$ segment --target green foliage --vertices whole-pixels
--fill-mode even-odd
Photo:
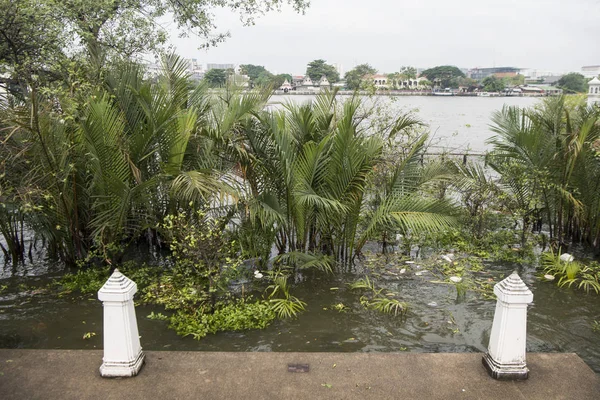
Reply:
[[[583,93],[587,92],[588,88],[587,81],[583,75],[579,73],[568,73],[560,78],[558,82],[557,81],[557,86],[562,89],[566,93]]]
[[[482,83],[483,87],[484,90],[488,92],[499,92],[503,91],[505,87],[505,83],[504,80],[493,75],[492,75],[483,79]]]
[[[305,269],[313,268],[328,273],[332,273],[335,262],[334,257],[326,255],[320,254],[305,253],[296,251],[285,253],[275,257],[274,262],[282,265],[286,265],[294,268]]]
[[[291,83],[293,77],[289,74],[282,74],[274,75],[263,66],[248,64],[243,64],[239,66],[241,74],[248,76],[251,87],[258,86],[272,87],[274,89],[278,89],[283,84],[286,79]]]
[[[439,66],[422,71],[421,75],[427,77],[428,80],[434,83],[434,84],[443,88],[450,87],[457,87],[458,83],[454,78],[458,78],[465,77],[465,75],[460,69],[455,66]]]
[[[281,319],[292,318],[296,317],[301,312],[305,310],[306,303],[291,295],[289,291],[289,287],[286,276],[281,274],[276,274],[273,279],[273,284],[269,286],[266,290],[271,292],[268,296],[270,306],[273,312]],[[280,294],[283,297],[275,297]]]
[[[346,82],[346,87],[351,90],[358,90],[364,88],[365,78],[369,75],[374,75],[377,71],[375,68],[368,64],[360,64],[353,69],[349,71],[345,74],[344,78]]]
[[[375,292],[376,290],[374,282],[371,281],[368,276],[365,276],[365,278],[362,278],[352,283],[349,283],[348,286],[351,290],[362,289],[363,289]]]
[[[311,62],[307,65],[306,75],[308,75],[312,81],[319,81],[324,75],[330,83],[334,83],[339,81],[339,74],[334,66],[327,64],[325,60],[319,59]]]
[[[385,297],[378,296],[370,300],[362,300],[365,307],[373,309],[382,313],[388,314],[392,314],[395,316],[404,316],[406,313],[408,308],[407,304],[396,299]]]
[[[567,102],[563,96],[546,100],[540,106],[530,109],[507,107],[493,115],[491,129],[497,135],[488,141],[495,147],[486,161],[501,177],[500,183],[505,185],[509,208],[522,219],[523,233],[528,230],[533,221],[543,221],[548,227],[550,240],[554,245],[566,243],[573,239],[598,247],[600,235],[600,159],[597,154],[597,142],[600,138],[599,111]]]
[[[227,79],[228,74],[226,70],[220,69],[211,69],[205,73],[203,80],[204,79],[210,87],[215,88],[221,87],[225,86]]]
[[[509,77],[502,78],[505,84],[505,86],[515,86],[524,85],[525,83],[525,76],[520,74],[517,74],[517,75]]]
[[[558,277],[557,285],[560,287],[566,286],[581,289],[589,293],[592,290],[600,295],[600,266],[597,262],[586,266],[577,261],[564,261],[560,259],[561,255],[560,252],[556,253],[552,250],[542,254],[541,261],[541,266],[543,273],[554,277]]]
[[[159,312],[160,313],[156,313],[152,312],[147,316],[148,319],[153,320],[167,321],[171,318],[170,317]]]
[[[181,311],[175,313],[170,319],[170,327],[174,329],[179,335],[186,336],[190,335],[199,340],[210,333],[214,334],[220,331],[241,331],[255,329],[264,329],[275,319],[276,315],[268,301],[257,301],[253,302],[242,300],[226,304],[220,304],[212,314],[205,313],[199,310],[194,313],[189,313]]]
[[[390,297],[391,296],[395,296],[395,293],[390,292],[386,295],[382,295],[383,289],[377,289],[374,282],[367,276],[347,285],[352,290],[358,290],[356,289],[366,290],[365,295],[361,296],[360,301],[365,308],[372,309],[382,313],[391,314],[395,316],[404,316],[406,313],[409,305],[406,303]]]
[[[109,268],[90,268],[79,270],[75,273],[65,274],[58,283],[66,290],[69,291],[78,291],[84,294],[95,293],[104,285],[109,276]]]

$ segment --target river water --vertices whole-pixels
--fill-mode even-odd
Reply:
[[[524,107],[529,107],[541,101],[540,98],[526,97],[472,97],[454,96],[450,97],[430,96],[398,96],[394,97],[382,96],[373,96],[369,101],[375,101],[387,106],[392,110],[415,111],[417,116],[429,126],[433,145],[448,150],[459,152],[482,152],[490,148],[484,142],[494,134],[489,130],[490,118],[494,111],[501,110],[504,105]],[[278,95],[271,98],[270,103],[275,104],[290,102],[299,103],[310,102],[315,96],[303,95]]]
[[[146,318],[149,313],[164,311],[158,307],[138,306],[137,313],[142,346],[149,350],[248,351],[423,352],[482,352],[486,350],[493,318],[495,303],[469,292],[464,298],[457,298],[454,287],[433,283],[433,277],[427,273],[419,276],[412,271],[400,276],[396,271],[403,266],[391,264],[384,268],[379,279],[379,285],[395,292],[411,306],[407,316],[402,318],[366,310],[359,302],[359,296],[345,285],[363,275],[361,270],[331,276],[317,274],[299,281],[293,288],[292,293],[307,303],[307,310],[294,320],[276,321],[265,330],[210,335],[198,341],[188,337],[178,337],[164,322]],[[0,262],[0,348],[94,349],[102,347],[102,306],[95,296],[66,295],[58,298],[55,290],[44,289],[52,280],[62,274],[62,266],[49,263],[39,256],[33,262],[15,269]],[[537,279],[534,268],[510,264],[487,263],[481,277],[501,278],[516,269],[534,294],[534,303],[529,307],[527,349],[532,352],[575,352],[600,374],[600,332],[593,329],[595,320],[600,322],[600,296],[557,286]],[[390,105],[397,108],[416,109],[444,144],[452,149],[485,151],[485,139],[491,136],[487,128],[490,114],[504,104],[529,106],[540,100],[528,98],[440,98],[428,97],[398,97]],[[271,101],[309,101],[309,96],[276,97]],[[338,312],[332,306],[341,303],[347,307],[346,312]],[[88,340],[83,338],[86,333],[95,333]]]
[[[315,274],[304,278],[293,287],[292,293],[307,303],[307,310],[294,320],[278,320],[264,330],[222,333],[207,336],[198,342],[190,337],[180,337],[167,327],[166,322],[146,318],[152,312],[166,312],[158,306],[140,306],[136,307],[142,346],[149,350],[236,351],[339,352],[485,352],[493,319],[495,303],[469,291],[464,298],[458,297],[453,286],[435,283],[436,279],[429,271],[418,275],[416,268],[401,275],[397,271],[406,265],[390,263],[378,272],[377,286],[396,292],[410,307],[406,317],[402,318],[365,309],[359,302],[360,295],[348,289],[346,284],[362,276],[363,271],[359,270],[333,275]],[[7,286],[0,294],[0,348],[94,349],[102,347],[102,305],[94,295],[67,295],[57,298],[56,291],[41,289],[62,273],[58,270],[41,265],[0,281]],[[534,303],[529,307],[527,349],[531,352],[576,352],[596,372],[600,373],[600,332],[594,330],[593,323],[600,320],[600,296],[571,289],[560,288],[538,279],[533,268],[510,264],[486,263],[486,268],[480,273],[480,278],[498,280],[516,269],[534,294]],[[332,306],[342,303],[347,311],[339,312]],[[96,334],[88,339],[82,338],[88,331]]]

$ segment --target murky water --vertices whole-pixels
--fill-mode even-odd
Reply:
[[[307,310],[294,320],[277,321],[264,330],[215,334],[197,341],[189,337],[180,337],[166,327],[168,323],[145,318],[151,312],[164,311],[157,307],[139,306],[137,312],[142,345],[147,350],[249,351],[418,352],[485,352],[493,318],[495,303],[470,293],[458,300],[454,287],[430,282],[436,280],[429,272],[417,277],[412,270],[403,275],[393,273],[403,265],[388,265],[378,279],[378,285],[399,293],[402,300],[409,303],[410,309],[405,319],[364,309],[359,302],[360,295],[349,290],[345,284],[355,280],[360,274],[349,273],[332,276],[313,275],[294,286],[292,293],[308,303]],[[39,291],[36,287],[43,286],[60,273],[51,272],[36,276],[21,276],[0,280],[0,285],[9,285],[0,295],[0,347],[9,348],[91,349],[102,347],[102,306],[94,296],[66,296],[58,299],[55,293]],[[528,310],[528,352],[576,352],[596,371],[600,373],[600,332],[593,332],[592,325],[594,320],[600,321],[600,296],[557,287],[537,279],[533,269],[517,269],[534,294],[534,302]],[[511,265],[488,264],[480,276],[498,278],[511,272],[517,266]],[[346,312],[338,312],[332,306],[341,303],[348,308]],[[90,339],[82,339],[87,332],[96,333]]]
[[[151,350],[256,351],[425,352],[480,352],[486,349],[493,318],[495,303],[470,293],[465,298],[457,300],[455,288],[445,285],[435,284],[431,275],[416,276],[413,272],[403,275],[382,273],[378,284],[400,294],[401,299],[409,303],[410,310],[405,318],[384,315],[364,309],[359,301],[360,295],[346,288],[346,283],[356,280],[360,275],[351,273],[332,276],[312,276],[294,286],[292,293],[307,303],[307,310],[294,320],[277,321],[265,330],[211,335],[199,341],[186,337],[180,337],[166,327],[168,323],[145,318],[151,312],[164,311],[157,307],[136,307],[142,346]],[[90,349],[102,347],[102,306],[95,296],[66,296],[57,298],[55,291],[39,290],[62,273],[61,266],[44,261],[44,254],[34,254],[34,259],[16,270],[0,262],[0,348]],[[487,264],[482,276],[498,277],[517,268],[522,278],[534,293],[534,303],[528,309],[528,350],[534,352],[576,352],[596,371],[600,374],[600,332],[593,332],[593,321],[600,321],[600,296],[571,289],[561,289],[550,283],[537,281],[534,269],[509,265]],[[490,114],[504,104],[529,106],[540,100],[531,98],[471,98],[399,97],[390,103],[392,107],[416,109],[440,140],[440,144],[452,149],[485,151],[485,140],[491,136],[488,127]],[[308,101],[310,97],[302,96],[274,97],[272,101]],[[346,312],[338,312],[332,306],[341,303],[348,308]],[[96,333],[88,339],[83,339],[84,334]]]
[[[529,107],[541,101],[541,98],[527,97],[473,97],[405,96],[392,97],[382,96],[374,96],[370,101],[376,101],[392,110],[413,110],[420,119],[427,123],[431,132],[432,144],[431,151],[442,148],[448,150],[463,152],[468,150],[472,152],[482,152],[488,150],[489,146],[485,142],[494,134],[489,130],[490,118],[493,112],[501,110],[504,105],[523,107]],[[302,95],[284,96],[280,95],[271,97],[270,103],[274,104],[290,102],[301,103],[311,101],[315,96]]]

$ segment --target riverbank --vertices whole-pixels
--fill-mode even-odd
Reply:
[[[392,97],[399,96],[425,96],[448,97],[477,97],[481,98],[500,97],[541,97],[558,96],[554,94],[526,93],[517,95],[513,94],[508,95],[502,94],[492,94],[482,95],[482,93],[470,92],[455,93],[443,92],[421,91],[404,91],[398,90],[374,91],[363,91],[339,90],[336,94],[341,95],[350,96],[356,93],[362,96],[388,96]],[[282,90],[275,90],[272,95],[291,96],[305,95],[314,96],[322,92],[318,90],[312,91],[311,90],[299,91],[295,90],[286,92]]]
[[[321,398],[350,399],[387,399],[394,398],[427,399],[593,399],[600,393],[600,379],[576,354],[558,354],[536,353],[528,354],[529,380],[520,382],[501,382],[489,377],[481,362],[481,354],[414,354],[270,353],[184,352],[147,352],[146,363],[137,377],[125,379],[102,379],[97,371],[103,357],[101,351],[35,350],[0,350],[0,391],[3,399],[146,399],[150,398],[261,399],[317,399]],[[309,364],[309,372],[289,372],[289,364]]]

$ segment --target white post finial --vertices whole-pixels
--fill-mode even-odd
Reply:
[[[116,269],[103,286],[98,292],[98,298],[103,302],[104,312],[104,330],[103,334],[104,352],[103,363],[100,368],[100,374],[104,377],[125,377],[137,375],[142,366],[145,356],[141,348],[133,299],[134,295],[137,291],[137,285]]]
[[[526,339],[527,305],[533,301],[533,295],[515,271],[508,277],[494,286],[494,293],[497,297],[497,301],[488,349],[483,358],[483,364],[494,379],[507,380],[527,380],[529,371],[526,365]]]

